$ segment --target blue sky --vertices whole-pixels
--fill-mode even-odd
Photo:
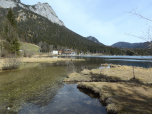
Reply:
[[[102,43],[106,45],[111,45],[117,42],[121,41],[133,43],[142,42],[144,42],[144,40],[125,34],[132,34],[138,36],[143,36],[146,31],[148,27],[148,25],[152,25],[152,23],[145,20],[134,15],[125,12],[129,12],[135,9],[137,13],[141,14],[149,18],[152,18],[152,1],[150,0],[21,0],[22,3],[29,5],[33,5],[38,3],[39,2],[44,3],[46,2],[50,4],[50,5],[56,13],[59,18],[59,19],[63,21],[66,27],[79,34],[85,37],[90,36],[90,35],[95,37]]]

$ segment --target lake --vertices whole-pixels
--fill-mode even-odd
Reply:
[[[14,70],[10,71],[6,71],[0,72],[0,113],[3,114],[60,114],[83,114],[81,113],[90,114],[107,114],[105,104],[100,102],[98,99],[99,96],[94,94],[90,91],[77,88],[76,83],[65,83],[61,81],[67,76],[67,71],[66,62],[61,63],[52,64],[50,63],[30,63],[22,65],[19,69]],[[75,68],[78,72],[85,68],[90,69],[97,68],[101,68],[101,63],[116,64],[133,66],[137,66],[147,68],[151,67],[152,63],[146,60],[146,57],[134,56],[81,56],[75,57],[67,57],[73,59],[77,58],[82,59],[80,58],[87,60],[83,62],[75,62]],[[152,57],[149,56],[148,59]]]

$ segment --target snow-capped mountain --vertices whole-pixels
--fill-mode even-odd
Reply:
[[[30,6],[22,4],[20,1],[21,0],[0,0],[0,7],[5,8],[12,8],[20,6],[21,7],[27,10],[29,10],[42,16],[46,18],[51,21],[51,22],[56,23],[62,26],[64,26],[64,24],[58,17],[52,8],[48,3],[42,3],[38,2],[38,4]]]

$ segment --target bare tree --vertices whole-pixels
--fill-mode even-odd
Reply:
[[[20,66],[21,62],[20,58],[16,58],[14,55],[10,54],[6,56],[8,57],[6,58],[5,58],[1,64],[2,64],[2,69],[5,70],[10,70],[18,68]]]
[[[41,40],[38,44],[39,47],[42,48],[43,42]]]
[[[57,45],[57,49],[58,51],[62,48],[61,47],[60,45]]]
[[[49,52],[53,51],[53,45],[49,45]]]
[[[2,41],[2,37],[0,35],[0,56],[1,58],[2,50],[2,43],[3,45]]]
[[[151,49],[152,52],[152,31],[151,33],[152,29],[152,25],[146,25],[148,26],[146,31],[144,33],[143,31],[143,36],[140,36],[132,34],[126,34],[130,36],[136,37],[145,41],[145,42],[149,42],[147,43],[148,45],[144,48],[148,48]],[[140,18],[146,20],[144,21],[148,21],[152,22],[152,19],[149,18],[141,14],[136,12],[136,9],[134,9],[131,11],[126,13],[132,14],[132,15],[140,17]],[[150,62],[152,62],[152,58],[146,58],[142,57],[145,59]],[[135,79],[134,66],[133,64],[133,79]],[[139,54],[134,51],[130,49],[130,51],[137,55]]]
[[[43,42],[42,49],[43,52],[49,52],[49,44],[45,42]]]
[[[1,21],[0,26],[1,26],[0,31],[0,47],[1,55],[0,56],[4,55],[3,54],[3,45],[4,37],[3,39],[4,31],[5,21],[3,21],[5,20]]]
[[[139,36],[131,34],[127,34],[138,38],[139,38],[145,41],[150,43],[151,46],[152,44],[152,31],[151,33],[152,29],[152,25],[147,25],[148,27],[146,31],[144,33],[143,31],[143,36]],[[146,20],[144,21],[148,21],[152,22],[152,19],[149,18],[141,14],[136,12],[136,9],[133,10],[129,12],[127,13],[129,13],[136,16],[141,17],[139,18]]]
[[[147,45],[148,46],[144,47],[152,50],[152,25],[146,25],[148,26],[146,30],[145,29],[145,33],[144,31],[142,36],[140,36],[132,34],[126,34],[130,36],[136,37],[145,41],[146,43],[147,41]],[[134,9],[131,11],[126,13],[132,14],[132,15],[140,17],[140,18],[145,20],[146,21],[152,22],[152,18],[151,20],[150,18],[145,16],[141,14],[136,12],[136,9]],[[147,60],[150,62],[152,62],[152,58],[148,58]],[[138,54],[132,50],[129,50],[135,53],[137,56]],[[143,58],[145,59],[147,58]]]
[[[40,41],[38,44],[39,48],[40,47],[42,52],[49,52],[49,44],[45,42]]]

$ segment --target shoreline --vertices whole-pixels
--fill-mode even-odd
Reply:
[[[108,113],[144,113],[151,114],[152,112],[151,106],[152,96],[152,68],[148,68],[148,69],[140,67],[134,67],[134,74],[133,73],[133,67],[122,65],[124,66],[118,65],[111,65],[110,68],[105,68],[109,66],[107,64],[103,64],[104,69],[94,69],[90,70],[84,69],[86,70],[81,71],[81,73],[77,73],[75,72],[68,75],[69,76],[62,81],[65,82],[78,82],[77,87],[79,88],[83,88],[88,89],[92,91],[96,94],[99,94],[100,98],[98,99],[102,102],[104,102],[107,104],[106,107]],[[135,79],[133,78],[134,76],[135,74]]]
[[[48,58],[42,57],[44,58],[22,58],[21,62],[26,63],[53,63],[61,61],[85,61],[85,59],[78,59],[64,58]]]
[[[85,61],[85,59],[78,59],[64,58],[50,58],[43,57],[39,58],[17,58],[17,60],[21,63],[54,63],[64,61],[75,61],[73,62],[78,61]],[[6,59],[7,61],[7,58],[2,58],[4,59],[0,59],[0,73],[3,69],[3,66],[5,62]]]

